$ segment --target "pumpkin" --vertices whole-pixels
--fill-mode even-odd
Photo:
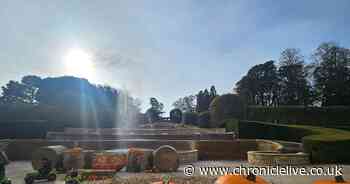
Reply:
[[[127,161],[126,155],[120,155],[102,154],[97,154],[93,160],[92,161],[92,167],[93,169],[102,170],[112,170],[119,171],[126,165]]]
[[[216,180],[215,184],[269,184],[263,178],[258,176],[254,177],[255,181],[248,178],[246,177],[248,176],[238,175],[225,175],[220,177]]]
[[[175,183],[170,181],[171,179],[171,177],[169,176],[164,176],[160,178],[162,180],[160,181],[151,183],[154,184],[175,184]]]
[[[334,180],[318,180],[313,183],[314,184],[340,184],[338,183],[345,184],[350,184],[350,182],[345,181],[342,176],[335,176]]]

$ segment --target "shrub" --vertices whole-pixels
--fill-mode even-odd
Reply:
[[[238,133],[238,130],[239,120],[235,119],[228,119],[224,120],[222,124],[225,126],[226,132],[234,132]]]
[[[187,124],[196,125],[197,125],[198,116],[197,113],[193,112],[186,112],[184,113],[183,114],[183,123]]]
[[[199,127],[204,128],[209,128],[211,127],[210,116],[210,112],[208,111],[203,111],[205,112],[201,112],[198,116],[198,120],[197,123]]]
[[[350,126],[350,116],[347,115],[350,113],[350,106],[340,106],[318,107],[290,106],[269,107],[255,106],[249,106],[247,109],[247,119],[255,121],[276,122],[295,124],[308,125],[321,126],[338,127],[342,127],[348,130],[347,126]]]
[[[302,142],[305,152],[310,153],[312,162],[321,163],[350,163],[350,158],[344,148],[350,147],[350,132],[336,129],[319,127],[312,126],[296,125],[281,125],[269,123],[248,121],[240,121],[238,124],[238,136],[241,138],[264,139],[271,139]]]
[[[179,109],[174,109],[170,111],[170,120],[175,123],[181,123],[182,119],[182,111]]]
[[[215,127],[219,127],[221,126],[224,119],[234,118],[238,119],[242,119],[244,115],[244,105],[243,101],[238,95],[232,94],[224,94],[226,95],[219,96],[214,98],[210,105],[210,114],[213,126]]]

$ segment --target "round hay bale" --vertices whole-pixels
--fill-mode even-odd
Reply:
[[[69,170],[73,168],[76,169],[83,169],[84,167],[84,161],[83,149],[78,147],[76,147],[74,148],[65,150],[63,153],[63,166],[65,170]]]
[[[43,158],[47,158],[50,162],[51,161],[53,167],[57,168],[55,169],[61,169],[58,167],[62,166],[63,157],[63,153],[65,149],[66,151],[66,147],[61,145],[56,145],[54,146],[49,146],[41,147],[33,152],[32,155],[32,166],[35,170],[39,170],[37,169],[41,168],[41,161]]]
[[[153,167],[153,150],[151,149],[134,148],[130,148],[128,151],[127,160],[127,172],[141,172],[147,170],[151,170]]]
[[[161,172],[172,172],[177,171],[177,170],[179,166],[179,157],[175,148],[174,148],[170,146],[167,145],[159,147],[157,150],[156,149],[153,153],[153,164],[156,171]]]

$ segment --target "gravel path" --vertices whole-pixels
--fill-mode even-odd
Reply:
[[[333,179],[333,176],[303,176],[297,175],[299,176],[264,176],[265,179],[272,183],[277,184],[312,184],[314,180],[323,179]],[[33,171],[30,162],[26,161],[18,161],[12,162],[7,166],[7,176],[11,178],[13,184],[24,184],[23,179],[26,173]],[[195,176],[199,176],[199,167],[206,166],[231,167],[238,167],[241,165],[245,166],[249,166],[247,162],[231,161],[201,161],[193,164],[196,169]],[[121,171],[117,173],[117,176],[122,179],[127,179],[131,177],[142,177],[159,178],[165,174],[133,173],[129,173]],[[344,175],[346,180],[350,181],[350,165],[342,165],[343,169],[342,171]],[[183,178],[188,177],[183,174],[184,166],[181,166],[178,172],[166,174],[176,177],[181,177]],[[42,184],[63,184],[63,175],[59,175],[57,181],[53,182],[39,182]],[[307,168],[316,167],[328,168],[326,167],[331,167],[334,165],[310,165],[305,167]]]

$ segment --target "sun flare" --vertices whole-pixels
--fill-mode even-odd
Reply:
[[[66,66],[66,71],[69,75],[73,75],[73,76],[86,78],[92,80],[94,80],[95,74],[95,68],[94,63],[90,54],[82,49],[76,48],[77,49],[72,49],[68,51],[64,58],[65,68]]]

